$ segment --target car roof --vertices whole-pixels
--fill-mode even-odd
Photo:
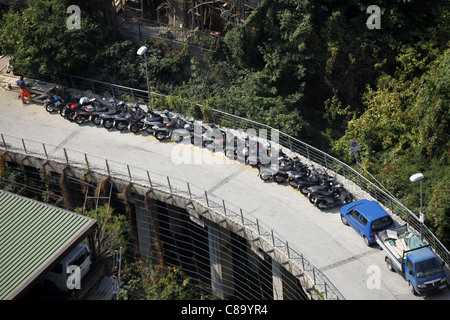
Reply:
[[[353,205],[349,210],[349,211],[352,209],[356,209],[361,213],[368,219],[372,221],[385,216],[390,216],[377,202],[372,200],[372,201],[366,199],[362,199],[353,203]]]
[[[436,256],[432,250],[428,247],[423,247],[425,248],[422,248],[412,251],[408,254],[411,260],[417,262],[427,260],[432,258],[436,258]]]
[[[65,262],[69,262],[73,259],[85,248],[87,248],[87,246],[84,242],[80,242],[71,252],[60,261],[61,263]]]

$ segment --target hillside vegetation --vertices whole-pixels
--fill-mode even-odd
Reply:
[[[444,0],[428,1],[418,0],[364,1],[360,0],[263,0],[243,26],[227,25],[218,51],[204,53],[201,57],[189,46],[179,47],[163,41],[145,43],[149,48],[147,55],[151,86],[178,99],[183,98],[268,124],[338,157],[353,166],[355,161],[349,150],[349,141],[358,140],[361,146],[359,157],[361,164],[406,206],[418,214],[419,208],[419,185],[409,182],[410,175],[421,171],[424,175],[424,211],[427,224],[449,249],[450,245],[450,168],[449,164],[450,60],[449,42],[450,4]],[[2,16],[0,34],[1,52],[13,54],[15,72],[53,74],[70,73],[135,87],[145,88],[145,68],[136,54],[137,45],[119,37],[116,31],[83,17],[81,29],[66,29],[64,4],[59,1],[30,0],[26,9],[16,6]],[[381,8],[381,29],[370,29],[365,25],[370,15],[366,11],[371,4]]]

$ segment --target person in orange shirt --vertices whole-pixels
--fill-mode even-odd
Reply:
[[[21,76],[20,75],[20,80],[17,81],[17,85],[19,86],[21,94],[21,99],[23,104],[25,104],[24,97],[25,95],[28,96],[28,103],[31,103],[31,97],[30,93],[26,87],[26,85],[23,79],[25,77]]]

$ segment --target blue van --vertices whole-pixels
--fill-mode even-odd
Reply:
[[[376,242],[375,237],[375,232],[379,232],[392,227],[395,226],[395,223],[389,214],[375,201],[371,201],[366,199],[363,199],[343,206],[340,210],[341,219],[344,224],[350,226],[364,238],[366,245],[370,246]]]
[[[439,261],[437,257],[428,246],[411,252],[406,255],[405,262],[405,278],[408,282],[411,290],[413,294],[425,295],[426,293],[433,292],[447,288],[447,280],[445,272],[443,268],[443,263]]]

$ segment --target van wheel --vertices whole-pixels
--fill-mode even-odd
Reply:
[[[411,281],[408,281],[408,283],[411,293],[416,296],[417,294],[416,290],[415,290],[413,285]]]
[[[392,264],[391,260],[387,257],[385,257],[385,261],[388,269],[393,272],[395,271],[392,265]]]
[[[348,222],[347,222],[345,217],[342,215],[341,216],[341,220],[344,225],[348,226]]]

